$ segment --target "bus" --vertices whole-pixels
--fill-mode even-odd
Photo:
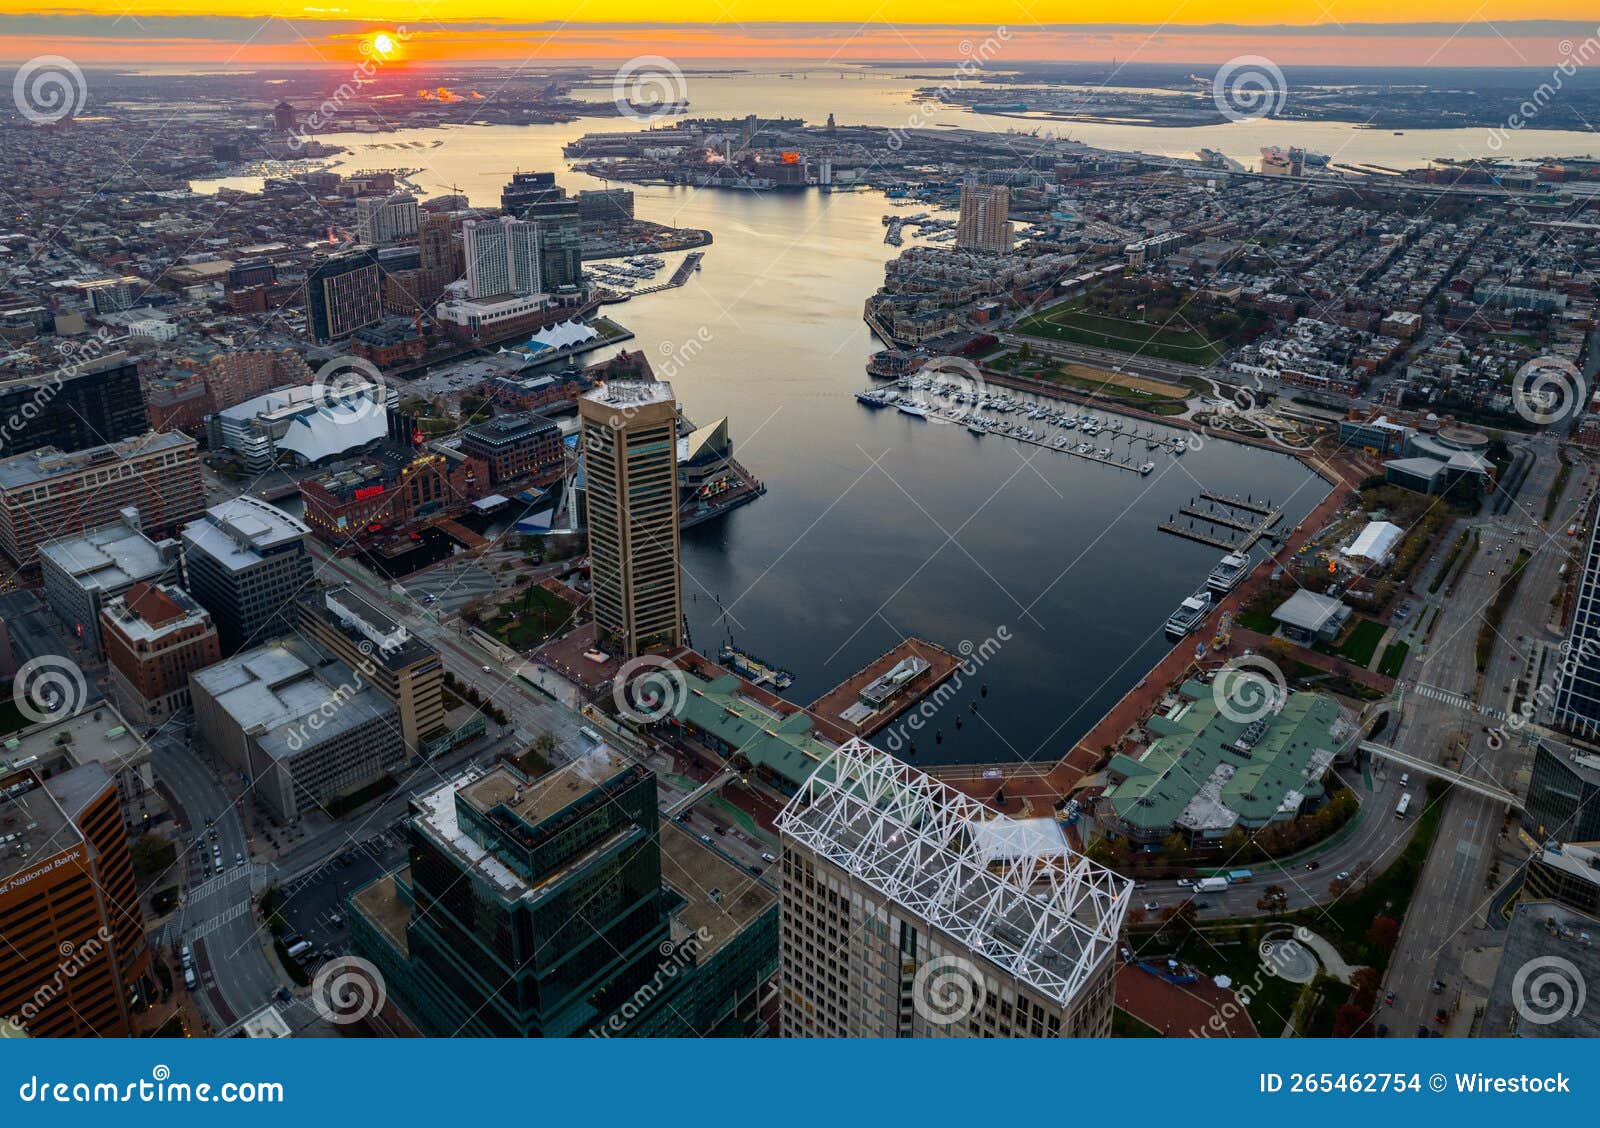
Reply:
[[[1407,815],[1412,798],[1411,793],[1407,792],[1402,795],[1397,805],[1395,813],[1397,818],[1403,819]]]

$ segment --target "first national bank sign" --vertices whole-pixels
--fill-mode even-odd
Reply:
[[[77,863],[80,869],[83,850],[81,844],[35,864],[15,874],[4,882],[0,882],[0,901],[8,899],[13,895],[25,891],[29,885],[41,878],[49,875],[62,868]]]

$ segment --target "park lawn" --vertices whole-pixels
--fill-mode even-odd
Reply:
[[[1378,666],[1378,673],[1391,678],[1398,677],[1408,653],[1410,645],[1404,641],[1392,643],[1386,648]]]
[[[500,606],[496,615],[488,624],[488,629],[496,638],[519,650],[531,649],[565,628],[577,612],[556,594],[534,583],[512,600]]]
[[[1113,1017],[1112,1038],[1123,1038],[1132,1037],[1141,1038],[1152,1038],[1161,1036],[1160,1032],[1136,1017],[1120,1008],[1114,1008]]]
[[[1141,322],[1088,313],[1079,308],[1069,307],[1035,314],[1017,325],[1018,331],[1030,335],[1124,352],[1137,352],[1143,355],[1204,366],[1215,362],[1226,350],[1225,344],[1210,341],[1197,331],[1163,326],[1159,321]]]
[[[1380,622],[1369,619],[1362,619],[1351,631],[1344,641],[1335,651],[1337,655],[1360,667],[1368,666],[1387,628]]]

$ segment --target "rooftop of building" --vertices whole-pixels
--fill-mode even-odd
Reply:
[[[152,585],[142,581],[131,586],[126,593],[106,605],[103,611],[105,620],[114,625],[115,630],[135,643],[154,644],[171,635],[209,624],[209,613],[183,589],[172,584]]]
[[[1301,589],[1295,592],[1272,612],[1272,618],[1293,627],[1309,631],[1319,631],[1335,617],[1349,609],[1337,598]]]
[[[537,413],[525,412],[498,416],[463,429],[463,435],[491,443],[499,443],[546,432],[558,433],[560,429],[557,423]]]
[[[338,628],[358,646],[368,645],[370,649],[364,652],[390,669],[400,670],[437,655],[436,650],[414,635],[380,606],[373,602],[349,584],[340,587],[309,594],[301,602],[324,621]]]
[[[686,901],[674,918],[675,938],[680,945],[692,943],[698,961],[703,961],[766,912],[774,910],[778,897],[772,890],[700,842],[697,837],[670,820],[662,823],[659,836],[663,880]]]
[[[179,432],[153,432],[74,452],[63,452],[54,447],[46,447],[0,460],[0,489],[11,490],[28,487],[104,464],[120,463],[181,448],[195,449],[197,445],[194,439]]]
[[[243,652],[191,675],[193,683],[203,689],[242,730],[252,735],[264,754],[284,760],[368,723],[388,719],[398,736],[399,721],[393,704],[346,665],[321,654],[300,640],[281,640]]]
[[[0,739],[0,772],[39,763],[49,764],[59,754],[66,753],[77,763],[97,762],[114,772],[145,762],[149,749],[144,740],[130,728],[119,712],[107,702],[101,701],[73,715],[54,721],[34,725]]]
[[[1498,970],[1484,1011],[1482,1033],[1485,1037],[1592,1038],[1600,1035],[1600,1008],[1588,1001],[1585,984],[1600,982],[1600,920],[1549,900],[1518,903],[1506,932]]]
[[[242,494],[207,509],[205,517],[183,527],[182,534],[184,541],[199,548],[218,562],[235,569],[246,567],[258,562],[263,554],[309,535],[309,528],[296,518],[264,501]]]
[[[624,408],[675,402],[675,398],[670,384],[664,381],[611,379],[583,394],[583,400],[611,408]]]
[[[87,591],[116,592],[125,590],[135,583],[156,578],[176,565],[177,546],[175,541],[154,542],[137,526],[137,514],[124,515],[117,521],[76,535],[46,542],[39,546],[40,562],[47,562],[68,575],[77,586]]]
[[[1592,787],[1600,787],[1600,752],[1547,736],[1539,741],[1540,751],[1551,755],[1560,763],[1579,776],[1582,781]]]
[[[1152,717],[1145,726],[1157,739],[1137,758],[1118,753],[1106,768],[1110,775],[1124,777],[1103,792],[1118,818],[1143,831],[1157,833],[1171,827],[1218,834],[1241,822],[1260,827],[1280,815],[1294,815],[1305,799],[1323,795],[1322,780],[1344,738],[1345,717],[1332,697],[1313,693],[1284,694],[1281,707],[1249,722],[1233,719],[1224,713],[1213,686],[1187,681],[1180,689],[1180,702],[1168,715]]]
[[[1132,895],[1132,882],[1063,846],[1058,850],[1037,849],[1010,856],[1001,846],[1010,838],[985,827],[1000,816],[981,803],[855,738],[839,747],[787,803],[776,822],[785,839],[809,851],[949,936],[954,942],[1062,1005],[1071,1001],[1112,953]]]
[[[67,816],[61,804],[47,789],[36,773],[25,772],[0,774],[0,892],[8,892],[30,881],[41,872],[35,868],[39,862],[83,843],[83,836]]]
[[[352,895],[352,901],[357,910],[374,926],[402,957],[409,957],[409,945],[407,930],[412,914],[411,904],[400,896],[399,885],[410,880],[409,866],[383,876]]]
[[[1545,865],[1594,885],[1600,885],[1600,842],[1573,843],[1550,843],[1542,850],[1539,860]]]
[[[745,683],[731,673],[709,681],[694,673],[682,672],[686,691],[676,699],[675,718],[693,725],[718,739],[734,753],[744,755],[756,768],[769,770],[794,785],[805,781],[833,749],[812,735],[815,725],[811,715],[800,709],[783,717],[741,691]]]

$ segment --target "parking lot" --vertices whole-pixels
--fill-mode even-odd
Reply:
[[[344,900],[349,893],[403,864],[406,856],[404,832],[397,825],[354,844],[319,867],[294,879],[283,887],[285,902],[279,912],[293,933],[289,940],[303,939],[313,946],[298,960],[308,975],[314,974],[317,966],[348,951],[348,925]]]

